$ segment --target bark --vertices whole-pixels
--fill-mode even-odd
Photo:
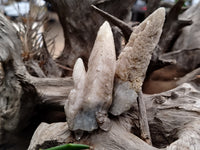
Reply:
[[[97,31],[101,24],[103,23],[104,19],[92,10],[91,5],[94,4],[105,11],[122,20],[129,21],[128,17],[130,13],[131,8],[135,0],[125,0],[127,1],[118,0],[98,1],[94,0],[78,1],[63,0],[59,1],[53,0],[45,0],[53,6],[59,17],[62,26],[64,31],[65,43],[65,47],[61,55],[58,59],[59,63],[66,66],[73,67],[75,62],[78,57],[82,58],[86,64],[93,46]]]

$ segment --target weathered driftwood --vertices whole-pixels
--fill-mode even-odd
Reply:
[[[73,134],[68,130],[68,126],[67,123],[60,123],[48,124],[44,123],[40,124],[40,125],[34,134],[32,138],[31,143],[28,149],[29,150],[36,150],[40,148],[47,148],[71,142],[86,144],[90,145],[91,149],[100,150],[106,149],[109,150],[147,150],[145,149],[152,150],[156,150],[157,148],[152,147],[134,135],[130,133],[131,126],[130,123],[131,123],[129,119],[126,119],[130,117],[131,116],[125,116],[111,122],[112,126],[110,130],[108,132],[96,131],[91,134],[86,135],[88,136],[83,136],[81,140],[77,141],[75,141]]]
[[[200,92],[199,91],[199,81],[189,83],[185,83],[172,90],[158,94],[152,95],[146,95],[145,101],[146,105],[151,134],[154,145],[162,147],[167,145],[174,141],[167,149],[190,149],[194,148],[198,149],[199,143],[200,145],[198,127],[196,126],[199,121],[199,97]],[[192,138],[194,141],[194,143],[191,142]],[[193,134],[187,134],[191,132]],[[161,145],[165,143],[166,145]],[[182,145],[178,144],[182,143]]]
[[[115,46],[116,53],[116,57],[118,57],[122,50],[122,46],[123,47],[121,43],[122,43],[122,39],[124,38],[125,39],[125,43],[127,43],[133,30],[133,27],[140,24],[138,23],[140,22],[135,22],[130,25],[121,20],[114,16],[104,11],[93,5],[91,5],[92,8],[106,20],[110,22],[112,24],[110,25],[115,25],[113,26],[112,27],[112,31],[113,31]]]
[[[172,46],[173,48],[174,43],[184,27],[192,24],[192,20],[190,19],[186,20],[180,19],[178,17],[182,10],[182,7],[185,1],[183,0],[178,0],[176,4],[171,8],[169,12],[166,16],[166,19],[164,25],[162,34],[158,44],[154,52],[151,61],[149,69],[148,67],[148,72],[150,73],[157,69],[158,69],[166,65],[167,64],[163,64],[163,62],[159,60],[159,56],[165,53],[165,52],[169,52],[172,51]]]
[[[188,73],[177,81],[176,84],[176,85],[180,85],[184,83],[192,81],[198,78],[198,75],[200,75],[200,68],[198,68]]]
[[[30,73],[33,74],[35,76],[42,78],[46,77],[46,76],[42,70],[39,66],[39,64],[32,60],[28,60],[30,61],[26,61],[25,64],[26,68],[30,71],[28,72],[32,72]]]
[[[184,127],[184,128],[179,131],[178,135],[179,139],[166,148],[168,149],[166,150],[182,149],[198,149],[200,145],[199,138],[200,140],[199,124],[200,122],[198,118],[197,120],[187,123]]]
[[[44,148],[43,149],[62,144],[66,142],[71,142],[69,137],[71,136],[71,132],[72,131],[68,130],[68,126],[66,122],[65,124],[64,122],[62,123],[51,123],[53,124],[41,123],[40,125],[36,130],[33,136],[34,137],[31,141],[30,145],[28,149],[31,150],[39,150],[40,148]]]
[[[150,15],[152,13],[157,9],[158,9],[160,5],[160,1],[162,0],[146,0],[147,5],[147,9],[145,13],[145,15],[146,17]]]
[[[181,77],[185,74],[194,69],[198,67],[199,62],[197,55],[193,55],[198,53],[198,48],[199,42],[198,33],[199,21],[198,10],[199,4],[191,7],[186,11],[182,14],[180,14],[182,10],[182,6],[184,2],[183,0],[179,0],[172,8],[167,16],[163,31],[158,45],[155,50],[150,64],[148,70],[148,77],[145,83],[144,90],[149,93],[157,93],[171,89],[177,86],[176,84],[176,80]],[[173,79],[166,78],[167,75],[152,77],[160,71],[163,72],[163,69],[167,68],[168,71],[171,66],[173,69],[171,75],[177,72]],[[158,84],[161,86],[154,86]],[[178,51],[176,52],[170,52],[172,51]],[[176,66],[172,65],[170,64],[175,64]],[[169,75],[171,73],[165,73]],[[185,25],[188,26],[189,27],[185,27]],[[149,87],[147,91],[147,86]],[[182,33],[183,30],[183,35]]]
[[[38,56],[36,56],[35,60],[38,62],[39,66],[42,70],[44,73],[46,77],[61,77],[61,71],[56,63],[53,59],[51,55],[48,50],[46,41],[45,40],[43,33],[42,35],[43,47],[41,49]]]
[[[192,82],[183,84],[172,90],[158,94],[152,95],[143,95],[147,110],[148,120],[150,127],[151,134],[153,145],[160,148],[169,150],[174,149],[198,149],[200,143],[199,139],[200,135],[199,130],[199,121],[200,123],[199,114],[200,110],[199,103],[199,95],[200,97],[199,86],[200,82],[197,80]],[[135,101],[134,109],[129,112],[121,116],[117,119],[115,118],[111,119],[112,125],[111,130],[107,132],[97,131],[92,134],[93,135],[83,136],[81,140],[75,142],[89,144],[95,149],[117,149],[122,150],[131,149],[156,149],[146,144],[140,139],[134,135],[130,133],[130,128],[135,124],[134,131],[138,130],[137,104]],[[37,147],[45,148],[53,146],[67,142],[73,142],[74,138],[73,134],[70,134],[66,123],[60,123],[47,125],[47,124],[42,123],[38,128],[32,138],[32,141],[29,150],[33,150]],[[59,132],[44,132],[50,130],[56,131],[58,127]]]
[[[172,89],[183,83],[187,82],[196,77],[194,76],[198,74],[198,68],[200,63],[199,58],[199,52],[200,52],[199,48],[195,48],[193,49],[189,49],[177,50],[172,52],[166,53],[160,56],[160,60],[165,63],[170,63],[170,65],[166,66],[154,71],[149,75],[147,77],[143,85],[143,90],[144,92],[149,94],[158,93]],[[192,70],[197,69],[194,71]]]
[[[131,34],[133,30],[132,27],[127,24],[123,21],[119,19],[118,18],[113,16],[102,10],[93,5],[91,7],[103,17],[110,22],[116,26],[120,28],[126,40],[127,41],[128,41]]]
[[[172,143],[167,149],[171,149],[176,148],[186,149],[189,147],[198,148],[199,142],[199,134],[197,125],[199,121],[198,116],[199,108],[198,104],[199,90],[194,83],[186,83],[173,90],[163,93],[155,95],[144,95],[144,98],[147,110],[148,120],[150,125],[150,129],[153,142],[154,145],[158,147],[165,147]],[[126,128],[130,127],[132,123],[127,120],[128,116],[124,121],[122,116],[117,119],[121,118],[121,122],[119,122],[115,119],[111,119],[112,125],[110,131],[106,132],[98,131],[90,136],[84,137],[78,142],[88,144],[92,146],[96,149],[152,149],[154,148],[143,143],[142,147],[139,146],[142,141],[130,133],[130,128]],[[40,127],[34,135],[38,138],[33,137],[33,141],[36,141],[29,147],[40,146],[44,146],[46,141],[39,143],[40,139],[41,132],[46,129]],[[139,125],[137,116],[138,110],[136,101],[133,106],[135,111],[132,111],[131,120],[134,120],[135,127]],[[59,137],[54,137],[50,132],[47,136],[55,138],[55,143],[58,144],[60,140]],[[66,139],[61,143],[69,142],[69,138],[70,140],[75,137],[67,135]],[[123,138],[121,139],[115,138],[116,132]],[[124,128],[127,130],[123,130],[124,125],[127,127]],[[194,143],[189,141],[194,140]],[[128,139],[132,141],[127,142]],[[54,146],[53,144],[48,147]],[[127,139],[124,137],[130,137]],[[180,119],[180,114],[182,115]],[[134,144],[139,143],[139,145]],[[125,142],[123,139],[126,139]],[[174,140],[178,139],[177,141]],[[184,140],[189,139],[186,141]],[[174,143],[171,142],[175,141]]]
[[[45,7],[41,6],[33,15],[32,11],[33,7],[30,8],[29,14],[29,18],[27,18],[21,22],[16,23],[12,23],[18,32],[19,37],[22,42],[22,53],[21,53],[23,61],[27,69],[30,74],[39,77],[60,77],[61,75],[61,71],[53,60],[47,49],[47,45],[51,46],[55,43],[51,41],[55,40],[53,39],[44,41],[43,25],[46,21],[46,17],[47,17],[44,12]],[[33,3],[31,6],[34,5]]]
[[[200,62],[199,58],[200,52],[200,48],[196,48],[192,49],[185,49],[177,50],[172,52],[166,53],[160,56],[160,60],[162,60],[164,62],[169,62],[176,65],[176,66],[181,68],[187,71],[191,71],[197,68],[198,67],[199,67]]]
[[[1,38],[0,60],[3,67],[3,75],[2,84],[0,88],[1,92],[0,103],[1,110],[0,118],[0,141],[2,145],[5,142],[10,142],[8,134],[14,135],[16,131],[19,131],[23,129],[28,125],[23,122],[29,122],[31,116],[31,112],[34,112],[34,106],[46,100],[47,103],[51,101],[55,105],[63,107],[63,97],[67,98],[68,95],[73,82],[71,78],[37,78],[30,75],[27,71],[21,59],[21,43],[19,39],[16,35],[16,32],[9,22],[2,16],[0,16],[1,35],[5,38]],[[144,95],[143,98],[144,98],[147,110],[148,121],[150,125],[151,134],[154,146],[161,147],[165,147],[175,140],[167,149],[186,149],[192,147],[198,149],[199,143],[199,129],[198,125],[199,121],[199,98],[200,92],[198,79],[197,81],[183,84],[175,89],[167,92],[155,95]],[[111,125],[110,130],[106,132],[99,129],[94,132],[84,135],[80,141],[77,141],[68,129],[67,123],[59,123],[51,125],[43,124],[38,129],[34,135],[29,149],[33,149],[43,147],[49,147],[61,144],[62,143],[76,141],[76,142],[88,144],[94,147],[94,149],[117,149],[122,150],[131,149],[157,149],[147,144],[131,133],[131,127],[135,132],[139,130],[138,113],[138,108],[136,100],[132,108],[129,112],[125,112],[121,115],[117,117],[109,116]],[[99,68],[89,68],[88,72],[89,72]],[[75,74],[73,78],[79,78],[79,74]],[[146,69],[146,66],[143,66],[141,73]],[[105,120],[100,117],[100,122]],[[110,94],[110,88],[107,92]],[[56,88],[58,91],[54,93]],[[106,103],[106,107],[110,105]],[[55,133],[51,133],[53,129]],[[109,63],[107,67],[111,66]],[[75,134],[78,135],[80,131]]]
[[[90,5],[94,4],[99,8],[103,10],[124,21],[130,21],[130,11],[135,0],[127,0],[123,1],[119,0],[104,0],[106,1],[90,0],[82,1],[76,0],[70,1],[72,0],[45,0],[51,4],[52,4],[53,8],[59,16],[59,19],[63,28],[65,40],[65,47],[62,53],[58,59],[59,63],[65,66],[69,66],[72,68],[78,58],[82,58],[86,64],[93,46],[96,36],[96,34],[100,26],[105,20],[101,16],[94,12]],[[75,20],[79,20],[78,22]]]
[[[180,33],[182,28],[184,27],[192,24],[192,21],[190,20],[182,20],[178,18],[178,17],[182,10],[182,6],[183,6],[185,1],[183,0],[179,0],[171,9],[166,18],[166,21],[164,25],[162,34],[160,40],[158,44],[160,49],[160,54],[171,51],[172,45],[173,47],[174,42]]]
[[[58,100],[64,98],[68,95],[70,90],[73,83],[71,78],[53,78],[55,79],[47,78],[37,78],[32,76],[28,73],[26,68],[23,62],[21,57],[23,52],[22,44],[17,34],[17,32],[10,22],[0,13],[1,38],[0,43],[0,61],[2,66],[1,70],[3,73],[1,77],[0,94],[0,144],[16,144],[19,142],[8,140],[13,137],[18,140],[18,136],[20,136],[22,130],[31,125],[32,117],[37,114],[36,106],[39,104],[43,104],[45,99],[47,104],[52,102],[48,101],[53,98]],[[31,138],[30,137],[30,132],[28,132],[27,139]],[[61,87],[65,85],[65,89],[63,91]],[[56,89],[60,93],[56,95]],[[68,92],[66,87],[69,87]],[[43,101],[41,98],[42,95]]]
[[[115,62],[116,64],[115,56],[114,43],[112,33],[108,23],[104,23],[98,32],[94,47],[89,60],[87,73],[86,73],[82,60],[78,59],[74,67],[73,77],[74,83],[74,89],[71,91],[65,106],[65,110],[69,126],[69,130],[75,131],[76,138],[80,139],[82,135],[82,131],[92,131],[100,128],[105,131],[98,131],[96,137],[101,136],[102,132],[104,134],[115,132],[115,121],[110,122],[110,121],[107,117],[108,110],[112,102],[112,90],[115,71]],[[141,137],[150,144],[151,140],[146,115],[146,111],[144,103],[142,100],[141,89],[142,83],[145,77],[145,73],[151,57],[152,51],[155,47],[161,34],[165,16],[165,12],[164,8],[160,8],[151,15],[134,30],[128,43],[117,61],[118,65],[117,71],[116,73],[121,82],[115,82],[115,86],[121,83],[120,87],[123,91],[117,90],[119,93],[124,92],[122,95],[127,95],[127,88],[131,89],[129,93],[135,92],[134,97],[131,97],[130,102],[121,102],[127,98],[122,96],[119,103],[113,102],[114,104],[111,108],[111,113],[116,111],[115,104],[118,104],[117,108],[124,107],[127,109],[120,109],[124,111],[117,114],[118,115],[124,113],[132,107],[127,107],[127,105],[133,105],[137,98],[137,92],[139,95],[138,99],[139,111],[139,119],[141,131]],[[95,142],[94,147],[97,149],[101,149],[98,142]],[[96,141],[91,138],[89,141]],[[125,148],[131,149],[132,148],[125,146]],[[123,124],[118,125],[122,127],[123,129]],[[144,47],[140,48],[142,43]],[[135,57],[132,53],[137,54]],[[94,133],[91,133],[93,138]],[[114,102],[116,97],[113,98]],[[125,129],[124,132],[128,132]]]
[[[35,107],[39,98],[37,94],[36,90],[34,86],[26,82],[18,81],[16,74],[22,72],[25,76],[26,72],[26,69],[22,61],[21,57],[22,49],[22,45],[20,40],[15,29],[9,21],[0,13],[0,29],[1,33],[0,48],[1,46],[0,53],[0,61],[2,65],[2,69],[3,73],[0,88],[0,145],[14,145],[18,143],[20,144],[19,139],[21,139],[20,134],[23,129],[30,125],[31,117],[34,116]],[[26,140],[22,139],[24,140],[24,145],[28,144]],[[4,149],[4,147],[1,148]]]
[[[4,75],[0,89],[1,97],[0,96],[1,104],[1,130],[5,129],[6,128],[10,131],[15,130],[16,126],[18,125],[19,117],[20,105],[21,105],[19,101],[20,97],[23,95],[22,90],[18,81],[15,75],[15,66],[24,69],[19,65],[24,65],[18,61],[22,58],[20,58],[20,51],[22,50],[21,43],[18,37],[14,28],[6,19],[3,15],[0,15],[1,36],[0,44],[1,50],[0,56],[0,60],[2,64],[2,68],[4,73]],[[12,52],[14,51],[12,50],[17,49],[17,51]],[[3,118],[3,116],[7,117],[7,119]],[[17,57],[14,60],[13,57]]]
[[[175,65],[169,65],[167,66],[166,66],[157,70],[156,70],[149,75],[147,77],[143,85],[143,92],[147,94],[154,94],[164,92],[172,89],[176,87],[177,87],[176,82],[188,72],[183,69],[180,68]]]
[[[173,48],[174,52],[176,50],[187,49],[191,49],[200,48],[200,33],[199,29],[200,19],[199,12],[200,14],[200,3],[191,7],[181,15],[180,16],[179,18],[183,20],[192,20],[193,22],[193,24],[187,27],[183,28],[181,33],[174,45]]]

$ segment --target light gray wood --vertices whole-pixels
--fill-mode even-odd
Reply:
[[[82,137],[80,141],[74,141],[74,137],[73,136],[67,128],[67,124],[65,123],[60,123],[48,124],[42,123],[35,132],[32,138],[31,143],[28,149],[29,150],[35,150],[37,146],[37,148],[47,148],[52,147],[57,145],[55,144],[62,144],[67,143],[73,141],[76,143],[79,143],[86,144],[90,145],[91,149],[98,150],[105,150],[103,149],[110,150],[147,150],[145,149],[151,150],[155,150],[158,148],[154,148],[143,141],[134,135],[130,133],[130,128],[126,128],[126,123],[123,122],[129,122],[129,120],[124,117],[124,119],[122,116],[121,120],[112,122],[112,127],[109,132],[101,131],[97,131],[92,134],[88,134],[88,136],[84,137]],[[54,143],[52,142],[50,141],[54,141]]]

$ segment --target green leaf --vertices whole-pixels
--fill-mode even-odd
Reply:
[[[73,144],[69,143],[71,144],[66,144],[54,147],[46,149],[44,150],[76,150],[87,149],[91,148],[87,145],[79,144]]]

